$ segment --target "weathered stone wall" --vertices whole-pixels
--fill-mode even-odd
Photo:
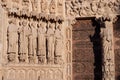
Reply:
[[[96,21],[98,21],[99,24],[101,28],[100,30],[104,32],[100,34],[100,35],[102,43],[101,42],[102,48],[102,57],[103,63],[102,61],[103,71],[103,80],[113,80],[115,74],[114,73],[115,69],[114,58],[114,48],[113,44],[108,44],[112,42],[113,42],[113,28],[112,23],[115,22],[116,18],[115,17],[120,14],[120,1],[118,0],[0,0],[0,6],[1,4],[0,11],[0,37],[1,35],[0,42],[0,67],[2,71],[1,78],[1,79],[6,80],[14,80],[23,78],[23,80],[46,80],[59,80],[57,79],[64,80],[72,80],[72,74],[74,77],[74,73],[72,73],[72,60],[73,58],[74,61],[74,57],[72,58],[72,54],[74,56],[74,51],[72,51],[72,47],[74,50],[74,41],[73,43],[72,40],[76,36],[81,39],[88,38],[88,36],[94,33],[96,29],[92,30],[86,30],[91,27],[92,27],[92,23],[88,21],[88,23],[84,25],[82,25],[76,26],[79,28],[83,28],[80,26],[84,26],[84,30],[76,33],[74,31],[73,24],[76,23],[76,18],[90,17],[94,17]],[[92,45],[89,39],[83,46],[84,40],[82,40],[82,47],[78,46],[77,48],[82,49],[84,52],[83,47],[90,47],[88,51],[86,49],[86,55],[90,50],[91,56],[90,54],[89,58],[93,58],[93,54],[91,53],[95,52],[90,48],[94,48],[93,45],[96,45],[99,40],[94,42]],[[93,65],[95,59],[91,59],[92,61],[89,63],[85,62],[84,64],[87,66],[90,65],[88,64]],[[93,77],[97,74],[93,75],[93,66],[92,66],[91,73],[92,77],[89,79],[93,79]],[[102,23],[104,23],[104,29],[101,24]],[[105,50],[107,45],[109,50]],[[106,57],[105,54],[110,54],[110,55]],[[113,61],[110,61],[110,62],[106,59],[109,59]],[[85,28],[86,25],[89,28]],[[109,31],[111,31],[111,34],[109,34]],[[86,32],[90,33],[86,35]],[[71,35],[75,33],[76,34],[72,36]],[[107,40],[108,37],[111,40]],[[105,42],[109,42],[106,45]],[[80,56],[82,60],[83,57]],[[111,73],[112,71],[112,75],[111,77]],[[31,78],[29,79],[29,75]],[[76,51],[75,54],[77,53]],[[85,61],[81,62],[82,63]],[[74,72],[74,67],[73,70]],[[23,74],[25,75],[20,75]]]

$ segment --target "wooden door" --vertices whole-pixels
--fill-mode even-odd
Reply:
[[[114,25],[114,31],[113,29],[114,33],[114,46],[115,60],[115,70],[116,76],[116,80],[120,80],[120,18],[119,18]]]
[[[100,45],[101,47],[100,38],[100,28],[98,24],[93,20],[89,19],[91,20],[78,20],[74,26],[73,24],[72,35],[72,40],[73,44],[72,42],[73,56],[73,80],[101,80],[102,71],[101,64],[101,49]]]

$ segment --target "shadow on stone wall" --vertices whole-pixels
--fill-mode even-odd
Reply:
[[[95,66],[94,71],[94,80],[102,80],[102,54],[101,50],[102,52],[101,48],[102,50],[101,45],[100,31],[100,25],[97,21],[96,22],[94,18],[92,21],[93,23],[94,28],[95,26],[95,32],[93,36],[91,34],[90,37],[91,41],[93,44],[94,58],[94,68]]]

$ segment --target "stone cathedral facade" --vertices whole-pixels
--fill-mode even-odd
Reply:
[[[0,0],[0,80],[120,80],[120,22],[120,0]]]

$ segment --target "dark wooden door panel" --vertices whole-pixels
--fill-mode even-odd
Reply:
[[[120,80],[120,17],[118,20],[114,25],[114,45],[115,59],[115,68],[116,76],[116,80]]]
[[[98,75],[102,75],[100,74],[101,72],[102,71],[98,72],[95,73],[96,62],[95,55],[98,54],[102,54],[100,52],[99,46],[100,46],[99,40],[101,39],[97,39],[100,37],[96,37],[96,26],[93,26],[93,21],[91,20],[78,20],[76,24],[73,27],[72,33],[73,39],[73,45],[72,43],[73,47],[72,45],[73,51],[73,80],[94,80],[95,78],[96,73]],[[97,47],[95,47],[95,42],[97,45]],[[101,78],[97,79],[95,80],[101,80],[99,79]],[[99,36],[98,33],[97,36]],[[95,51],[97,53],[95,54]],[[100,59],[99,61],[101,62]]]

